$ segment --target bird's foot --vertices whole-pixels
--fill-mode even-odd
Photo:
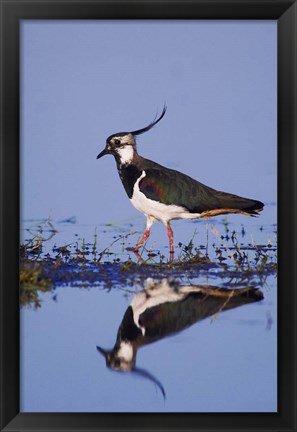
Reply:
[[[139,249],[136,250],[136,247],[133,252],[134,252],[135,255],[139,262],[140,261],[142,264],[145,263],[145,261],[139,253],[138,251]]]

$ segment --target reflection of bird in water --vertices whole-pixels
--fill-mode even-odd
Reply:
[[[160,221],[166,226],[169,239],[171,261],[174,252],[173,232],[169,221],[176,219],[195,219],[206,218],[218,215],[232,213],[239,213],[250,216],[257,215],[265,205],[259,201],[216,190],[205,185],[180,172],[160,165],[139,155],[136,146],[136,136],[148,131],[162,119],[166,111],[165,105],[163,111],[159,118],[155,120],[147,126],[141,129],[129,132],[119,132],[107,137],[105,148],[98,154],[97,158],[110,154],[114,156],[116,161],[118,172],[129,199],[136,209],[144,213],[147,219],[146,230],[134,250],[136,254],[150,235],[150,228],[155,221]]]
[[[165,398],[165,391],[160,381],[147,371],[136,367],[136,357],[138,348],[178,332],[203,319],[227,310],[263,299],[263,294],[259,289],[247,287],[232,290],[201,285],[189,285],[181,286],[170,283],[165,279],[160,283],[148,279],[144,290],[136,294],[126,311],[118,331],[114,347],[109,351],[97,346],[98,351],[105,356],[107,366],[116,371],[130,371],[148,378],[157,385]]]

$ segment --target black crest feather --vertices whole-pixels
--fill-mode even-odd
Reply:
[[[135,131],[129,132],[133,135],[139,135],[146,132],[156,125],[164,116],[166,112],[167,108],[166,103],[163,108],[163,110],[160,116],[152,122],[147,126],[141,129]]]

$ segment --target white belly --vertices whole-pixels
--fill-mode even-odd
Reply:
[[[147,198],[144,193],[139,190],[139,182],[147,175],[143,170],[141,175],[134,185],[133,194],[132,198],[130,200],[134,207],[141,212],[145,214],[148,218],[153,218],[162,222],[166,225],[170,220],[175,219],[196,219],[200,217],[200,213],[190,213],[183,207],[175,205],[166,205],[154,200]]]

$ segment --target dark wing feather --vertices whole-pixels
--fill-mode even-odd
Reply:
[[[146,176],[140,181],[139,186],[140,190],[150,199],[164,203],[168,205],[173,204],[183,207],[191,213],[201,213],[221,209],[229,209],[240,210],[250,214],[255,214],[264,207],[262,202],[241,197],[231,194],[215,190],[203,184],[180,172],[163,167],[160,168],[150,167],[145,170]]]

